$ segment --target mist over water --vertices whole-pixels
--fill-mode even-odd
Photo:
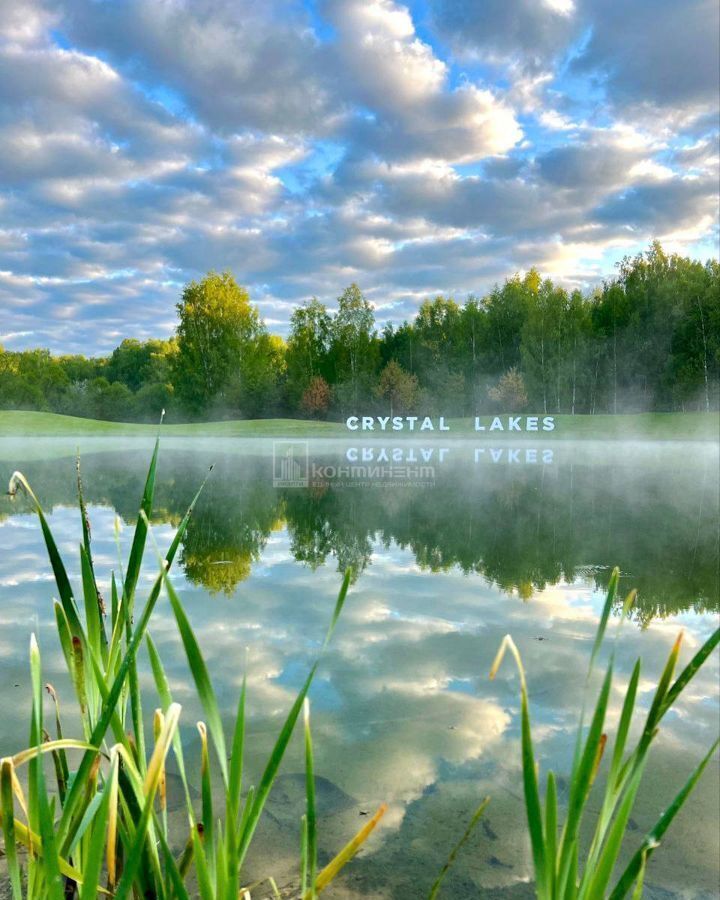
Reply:
[[[528,896],[529,860],[519,779],[519,684],[509,668],[493,683],[486,676],[502,635],[512,632],[526,663],[541,771],[557,770],[562,801],[584,673],[610,567],[620,565],[623,590],[640,590],[634,621],[620,634],[612,726],[636,655],[643,656],[643,704],[680,626],[685,629],[684,661],[716,625],[718,610],[718,445],[713,443],[569,443],[538,437],[536,441],[401,441],[355,436],[349,441],[276,442],[228,440],[162,440],[152,528],[162,550],[211,463],[216,466],[191,522],[173,575],[201,644],[225,712],[234,709],[248,647],[250,721],[249,768],[253,778],[320,644],[344,568],[356,573],[345,611],[311,696],[317,755],[322,855],[338,849],[383,800],[390,809],[377,836],[340,882],[334,897],[422,897],[482,796],[493,796],[486,820],[448,877],[448,896]],[[92,522],[96,570],[104,591],[118,559],[113,536],[116,513],[124,524],[119,541],[126,557],[151,447],[150,441],[72,440],[0,441],[0,479],[21,467],[40,499],[77,584],[80,522],[75,502],[75,447],[80,444],[85,495]],[[29,686],[27,648],[30,631],[38,631],[48,679],[68,696],[50,605],[56,590],[36,520],[25,498],[0,498],[0,682],[0,756],[26,743]],[[715,655],[667,721],[630,827],[629,847],[633,849],[689,773],[717,732],[717,659]],[[711,767],[650,866],[648,897],[713,897],[718,877],[717,770]],[[287,760],[250,864],[253,873],[291,879],[299,840],[301,748],[298,741]],[[176,630],[163,599],[150,626],[183,712],[183,735],[190,760],[198,753],[193,724],[201,716]],[[283,486],[289,449],[302,487]],[[140,585],[148,586],[157,571],[150,552]]]

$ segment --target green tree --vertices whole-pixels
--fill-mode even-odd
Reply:
[[[142,386],[132,395],[131,410],[131,418],[143,422],[154,422],[158,421],[164,410],[167,415],[174,405],[174,390],[172,384],[160,382],[150,382]]]
[[[486,344],[486,368],[488,373],[498,375],[514,366],[519,366],[521,362],[520,346],[522,329],[527,315],[530,297],[539,284],[539,276],[535,270],[531,270],[522,280],[518,275],[506,280],[502,288],[496,287],[486,299],[484,306],[487,315]]]
[[[457,328],[458,334],[458,350],[459,362],[463,369],[467,383],[471,385],[477,382],[478,377],[484,372],[486,366],[485,351],[488,341],[488,317],[481,301],[477,298],[471,295],[461,309]]]
[[[223,403],[219,410],[224,413],[228,409],[247,418],[265,418],[276,414],[279,408],[285,369],[285,342],[278,336],[269,334],[261,324],[253,340],[247,342],[230,378]]]
[[[346,405],[348,401],[357,408],[362,393],[369,393],[371,381],[377,369],[379,358],[379,347],[374,328],[374,315],[372,307],[357,285],[352,283],[338,299],[338,311],[332,322],[331,352],[335,369],[335,377],[339,383],[346,383],[347,387],[341,394]]]
[[[579,290],[574,290],[570,298],[565,316],[563,360],[565,379],[569,386],[569,412],[575,415],[579,405],[588,402],[592,360],[590,354],[590,340],[591,330],[590,309]]]
[[[292,409],[299,407],[305,391],[314,377],[321,377],[327,381],[330,377],[330,352],[332,320],[325,306],[315,298],[295,309],[291,317],[286,359],[287,365],[287,394],[289,403]]]
[[[192,281],[184,287],[181,301],[177,305],[179,320],[177,328],[177,352],[174,369],[174,384],[179,398],[189,410],[196,412],[223,404],[232,376],[237,374],[242,359],[251,349],[263,329],[257,311],[251,304],[247,291],[238,285],[229,271],[222,274],[211,272],[198,282]]]
[[[720,264],[714,260],[701,267],[696,263],[685,260],[681,313],[672,336],[669,380],[676,400],[684,409],[686,403],[699,400],[697,405],[706,411],[717,406],[720,389]]]
[[[452,298],[437,296],[431,300],[425,300],[421,305],[414,324],[415,333],[418,339],[421,365],[429,369],[442,361],[451,367],[456,360],[460,318],[460,308]]]
[[[375,390],[376,395],[379,399],[388,401],[390,416],[398,412],[405,412],[414,408],[417,402],[418,394],[418,382],[415,376],[404,371],[396,361],[391,360],[380,373],[379,380]]]
[[[0,406],[5,408],[55,410],[59,408],[64,394],[69,384],[69,379],[56,359],[44,348],[22,351],[0,351]]]
[[[384,366],[392,360],[396,360],[403,369],[412,374],[416,374],[417,356],[417,335],[413,324],[406,321],[396,328],[389,322],[383,330],[380,345],[380,355],[381,365]]]
[[[521,355],[523,370],[529,382],[531,398],[541,404],[543,413],[548,413],[550,405],[559,413],[561,406],[561,401],[564,345],[563,334],[569,299],[565,291],[554,286],[550,279],[545,279],[533,290],[529,291],[527,313],[521,332]]]
[[[512,368],[502,375],[497,384],[488,391],[489,398],[503,410],[514,412],[522,411],[527,406],[528,398],[522,374],[516,368]]]
[[[58,364],[67,377],[70,383],[89,381],[104,374],[107,364],[107,359],[102,357],[86,357],[79,354],[73,355],[60,355],[57,359]]]
[[[175,349],[175,341],[151,340],[143,342],[133,339],[125,339],[112,353],[105,367],[105,375],[110,382],[119,381],[126,385],[131,391],[135,392],[145,385],[158,383],[167,385],[171,378],[171,362]]]

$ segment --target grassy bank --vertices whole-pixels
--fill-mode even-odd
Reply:
[[[487,430],[476,433],[473,418],[448,420],[450,431],[379,431],[349,431],[343,423],[322,422],[294,419],[261,419],[163,425],[163,433],[170,437],[231,437],[254,438],[287,437],[368,439],[385,437],[394,440],[405,438],[426,439],[478,438],[483,441],[509,439],[551,440],[566,439],[592,440],[625,439],[650,440],[718,440],[720,436],[720,418],[717,413],[648,413],[627,415],[556,415],[554,431],[526,432],[488,431],[492,417],[482,417]],[[151,436],[157,432],[157,425],[112,422],[58,415],[53,413],[21,411],[0,411],[0,437],[84,435],[95,436]],[[501,416],[506,430],[508,416]]]
[[[0,411],[0,436],[20,436],[24,435],[41,436],[83,435],[94,436],[154,436],[158,430],[157,425],[115,422],[66,416],[53,413],[22,411]],[[346,432],[344,426],[334,423],[289,419],[259,419],[177,424],[163,424],[162,431],[169,436],[206,437],[210,436],[267,437],[291,435],[320,437],[341,435]]]

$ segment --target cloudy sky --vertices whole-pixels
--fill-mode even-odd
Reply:
[[[270,328],[283,334],[294,304],[315,294],[330,305],[348,282],[357,281],[375,305],[378,321],[402,321],[429,294],[483,292],[507,275],[534,265],[568,285],[592,286],[623,254],[641,249],[655,236],[671,249],[706,258],[717,253],[718,3],[713,0],[425,0],[408,5],[381,0],[0,0],[0,341],[8,350],[41,345],[62,352],[105,352],[125,337],[169,336],[174,326],[176,301],[184,283],[210,269],[230,268],[250,290]]]

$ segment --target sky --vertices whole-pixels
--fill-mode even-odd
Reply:
[[[384,0],[0,0],[0,342],[7,350],[39,346],[63,353],[105,354],[125,338],[170,337],[182,286],[210,270],[230,270],[249,291],[271,331],[285,335],[294,306],[314,295],[332,307],[344,287],[356,281],[374,305],[378,324],[411,318],[422,300],[439,292],[462,300],[533,266],[569,287],[593,288],[625,254],[640,252],[655,237],[669,250],[705,259],[718,254],[718,3],[712,0],[426,0],[408,4]]]

